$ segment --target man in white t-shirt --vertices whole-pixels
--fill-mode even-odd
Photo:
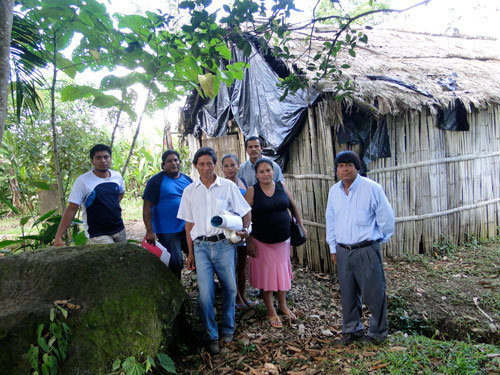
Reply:
[[[109,146],[97,144],[90,151],[90,159],[94,168],[90,171],[79,176],[74,184],[68,199],[69,204],[64,213],[55,237],[54,246],[61,246],[65,245],[62,239],[63,235],[72,222],[80,206],[82,206],[82,217],[86,235],[90,244],[96,244],[122,242],[126,242],[126,233],[121,214],[120,202],[124,194],[124,181],[119,172],[110,169],[112,152]]]

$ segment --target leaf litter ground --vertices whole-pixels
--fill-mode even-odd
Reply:
[[[389,313],[391,332],[389,339],[379,346],[365,345],[340,346],[342,320],[338,282],[334,275],[312,272],[298,265],[293,265],[294,277],[288,299],[290,307],[298,316],[298,321],[291,322],[281,315],[284,325],[282,329],[271,328],[266,320],[266,310],[261,299],[258,306],[237,312],[235,339],[231,344],[221,344],[221,354],[211,357],[201,346],[202,329],[196,311],[197,284],[195,272],[183,272],[183,281],[189,296],[187,314],[190,328],[191,344],[196,341],[195,352],[184,347],[184,353],[176,358],[180,374],[349,374],[393,373],[391,368],[395,364],[383,358],[394,356],[399,361],[405,357],[416,373],[440,373],[442,368],[449,368],[452,354],[461,342],[469,336],[469,342],[499,344],[500,312],[500,246],[494,242],[486,245],[464,247],[450,254],[436,258],[417,256],[385,260]],[[487,353],[478,365],[482,373],[500,373],[498,345],[484,349],[478,344],[477,350]],[[412,339],[411,333],[428,335],[437,340],[448,340],[445,358],[441,358],[432,345],[446,345],[433,340]],[[420,360],[414,357],[426,351],[425,347],[431,345],[430,355]],[[218,292],[216,311],[221,312],[221,297]],[[362,316],[367,327],[369,314],[365,308]],[[250,294],[257,292],[250,287]],[[478,357],[476,352],[470,357]]]

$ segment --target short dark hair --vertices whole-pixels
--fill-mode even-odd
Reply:
[[[106,145],[102,144],[97,144],[91,148],[89,153],[90,155],[90,159],[92,160],[94,155],[98,152],[103,151],[107,151],[111,157],[112,153],[112,151],[110,147]]]
[[[251,136],[245,140],[245,149],[247,148],[249,140],[250,141],[258,140],[261,147],[263,147],[263,141],[261,137],[259,136]]]
[[[236,162],[238,165],[239,163],[239,158],[234,154],[227,154],[223,156],[221,160],[221,165],[223,165],[225,159],[229,158],[233,158]]]
[[[337,171],[337,167],[339,163],[350,163],[354,164],[355,168],[359,171],[361,170],[361,164],[359,156],[354,152],[349,150],[347,150],[339,153],[336,157],[334,163],[335,168],[335,172]]]
[[[265,163],[269,164],[273,170],[274,172],[274,167],[272,161],[270,159],[264,158],[260,158],[254,165],[254,169],[256,173],[258,168],[261,164]]]
[[[161,158],[162,160],[162,167],[163,167],[168,156],[175,154],[180,161],[180,156],[178,152],[176,150],[170,149],[168,150],[167,150],[163,153]]]
[[[198,149],[195,154],[193,158],[193,164],[196,165],[198,165],[197,164],[199,157],[206,155],[207,155],[211,156],[214,164],[216,164],[217,160],[217,157],[215,152],[212,148],[208,147],[203,147],[199,149]]]

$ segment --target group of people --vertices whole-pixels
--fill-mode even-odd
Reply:
[[[219,338],[228,343],[232,341],[235,329],[235,310],[246,308],[254,304],[245,294],[247,259],[248,255],[248,278],[251,286],[259,289],[267,309],[267,320],[272,328],[283,327],[279,312],[292,321],[298,318],[287,306],[286,292],[291,289],[292,271],[290,259],[290,239],[291,217],[295,216],[298,224],[307,236],[301,214],[288,188],[284,183],[281,168],[274,161],[262,157],[263,143],[259,137],[249,137],[244,144],[249,160],[239,165],[238,157],[231,154],[222,156],[221,162],[224,178],[217,175],[215,169],[218,158],[214,150],[208,147],[200,148],[195,154],[192,162],[200,177],[194,181],[180,171],[180,156],[175,150],[167,150],[162,156],[162,170],[148,181],[143,194],[143,219],[146,229],[145,240],[153,245],[158,240],[171,254],[169,268],[180,279],[183,266],[182,249],[187,249],[187,270],[196,270],[199,295],[198,300],[200,318],[208,336],[207,350],[212,354],[220,353]],[[340,181],[331,188],[326,209],[327,241],[330,247],[331,259],[337,265],[340,284],[343,316],[343,345],[359,340],[375,342],[384,340],[388,333],[384,274],[379,243],[388,241],[394,230],[394,213],[380,185],[360,175],[360,159],[353,151],[343,151],[335,158],[335,170]],[[68,198],[69,204],[63,216],[55,238],[55,246],[63,246],[63,234],[71,224],[80,206],[82,206],[84,226],[89,244],[125,242],[126,236],[121,214],[120,202],[124,192],[123,180],[119,173],[111,170],[111,150],[108,146],[100,144],[91,148],[90,157],[94,169],[78,177]],[[235,233],[242,241],[236,244],[226,237],[221,229],[211,224],[211,218],[227,211],[242,217],[242,228]],[[217,325],[214,307],[216,274],[222,290],[222,306],[220,326]],[[371,313],[370,325],[366,336],[361,319],[362,296]],[[272,292],[276,293],[278,302],[276,310]]]

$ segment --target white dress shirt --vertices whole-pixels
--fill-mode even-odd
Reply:
[[[185,188],[182,196],[177,218],[181,219],[194,225],[190,233],[193,240],[200,236],[212,236],[222,233],[222,229],[211,226],[211,217],[219,215],[225,210],[235,213],[242,217],[252,210],[251,208],[243,197],[237,186],[230,180],[217,176],[215,182],[207,189],[201,180],[197,180]]]

